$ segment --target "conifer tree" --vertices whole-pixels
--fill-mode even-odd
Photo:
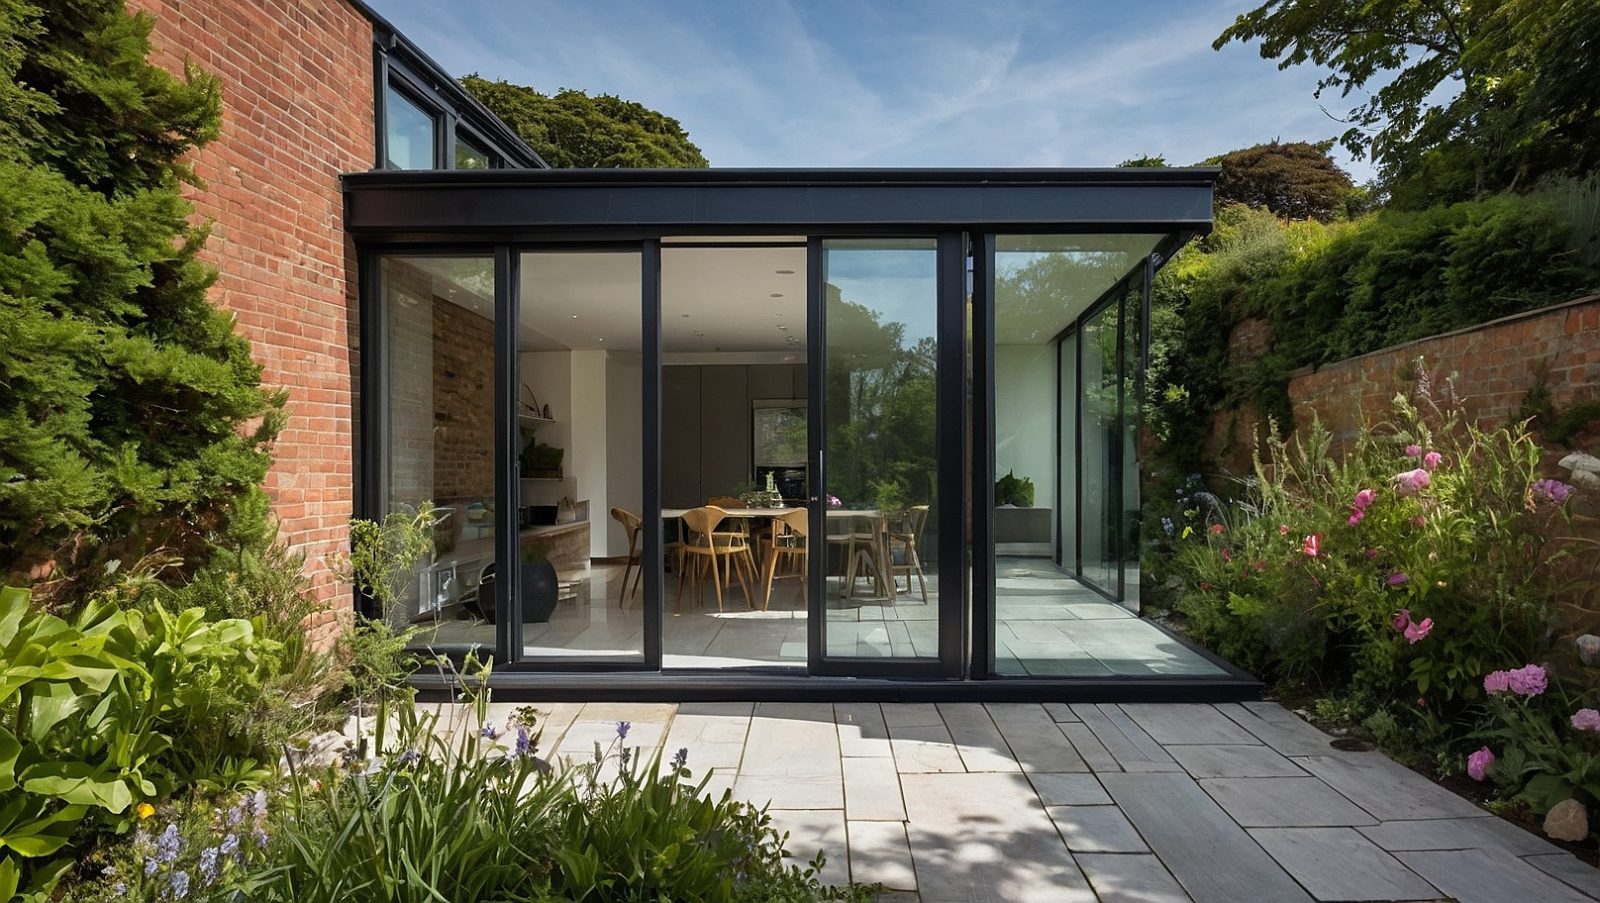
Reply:
[[[222,97],[217,80],[190,67],[182,78],[149,63],[151,16],[129,13],[120,0],[0,0],[0,578],[12,583],[37,582],[46,597],[71,600],[120,567],[167,558],[166,577],[190,576],[224,550],[261,544],[271,533],[261,484],[270,463],[269,447],[283,420],[283,395],[261,387],[260,370],[230,317],[206,298],[217,273],[197,257],[207,236],[182,195],[183,186],[199,182],[182,157],[218,136]]]

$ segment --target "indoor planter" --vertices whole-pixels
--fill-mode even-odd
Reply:
[[[522,616],[524,623],[541,623],[548,622],[556,606],[559,590],[559,579],[543,548],[536,545],[523,545],[520,572]],[[496,623],[493,601],[495,590],[494,564],[485,568],[478,589],[475,614],[490,624]]]

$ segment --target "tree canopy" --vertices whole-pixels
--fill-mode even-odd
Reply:
[[[1304,142],[1280,143],[1275,141],[1230,152],[1203,162],[1222,166],[1215,188],[1216,204],[1241,203],[1266,209],[1285,219],[1315,219],[1326,223],[1343,212],[1354,188],[1350,178],[1326,153],[1331,143],[1315,144]]]
[[[710,165],[678,121],[635,102],[604,94],[591,96],[581,90],[563,89],[551,96],[507,81],[490,81],[473,74],[460,80],[468,91],[506,123],[553,168],[703,168]]]
[[[1590,0],[1391,0],[1357,3],[1344,0],[1271,0],[1242,15],[1215,40],[1217,49],[1233,41],[1259,41],[1260,54],[1285,68],[1309,62],[1325,69],[1316,94],[1337,90],[1341,98],[1366,97],[1349,109],[1341,141],[1356,157],[1371,157],[1396,199],[1413,207],[1457,199],[1482,191],[1522,186],[1546,174],[1582,174],[1600,167],[1600,51],[1600,4]]]
[[[269,533],[262,482],[269,465],[268,447],[281,422],[283,397],[260,387],[260,368],[228,316],[206,300],[216,272],[198,259],[207,231],[188,222],[193,209],[181,197],[182,182],[195,180],[180,157],[216,136],[220,123],[220,89],[215,79],[193,70],[181,79],[147,62],[152,18],[128,13],[121,0],[77,0],[68,4],[0,1],[0,245],[0,576],[13,583],[49,576],[61,593],[81,592],[116,565],[136,564],[153,553],[173,556],[179,573],[192,573],[223,548],[261,540]]]

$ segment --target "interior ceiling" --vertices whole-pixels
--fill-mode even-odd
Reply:
[[[662,343],[665,354],[804,352],[806,337],[805,285],[806,247],[737,246],[741,239],[728,239],[732,247],[684,247],[666,243],[662,251]],[[998,239],[996,341],[1002,344],[1039,344],[1052,340],[1154,248],[1162,235],[1108,234],[1104,235],[1003,236]],[[520,262],[522,309],[518,345],[524,351],[581,350],[641,351],[639,254],[631,251],[543,251],[526,253]],[[433,275],[436,294],[492,319],[492,261],[418,257],[406,261]],[[1048,254],[1063,254],[1075,265],[1052,268],[1049,287],[1028,301],[1007,290],[1006,277]]]
[[[996,244],[996,307],[995,340],[997,344],[1044,344],[1052,341],[1150,253],[1164,234],[1074,234],[1068,235],[998,236]],[[1049,268],[1049,281],[1025,297],[1008,287],[1007,277],[1050,255],[1061,255],[1063,265]]]

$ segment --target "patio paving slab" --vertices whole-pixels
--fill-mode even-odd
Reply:
[[[1386,850],[1395,851],[1446,850],[1453,849],[1499,849],[1518,856],[1563,853],[1560,848],[1540,837],[1481,810],[1477,817],[1444,819],[1392,821],[1360,829],[1362,834]]]
[[[1133,826],[1115,805],[1097,806],[1065,806],[1047,807],[1047,812],[1055,823],[1071,852],[1128,853],[1148,852],[1148,848]]]
[[[923,903],[990,901],[1057,903],[1095,900],[1093,893],[1025,776],[1019,774],[907,774],[902,776],[908,819],[908,833]]]
[[[1188,893],[1199,903],[1234,903],[1243,899],[1292,903],[1311,900],[1299,886],[1194,780],[1184,774],[1106,774],[1100,778],[1111,796]]]
[[[1057,773],[1036,773],[1028,777],[1045,806],[1078,806],[1109,805],[1113,802],[1096,777],[1091,774]]]
[[[1590,866],[1568,853],[1563,852],[1555,854],[1526,856],[1524,861],[1545,873],[1562,881],[1571,887],[1589,896],[1600,899],[1600,870]]]
[[[1224,745],[1182,745],[1169,747],[1168,752],[1192,777],[1201,778],[1298,777],[1306,776],[1306,772],[1276,751],[1266,746]]]
[[[939,705],[939,709],[967,772],[1014,772],[1022,770],[1000,730],[984,707],[972,705]]]
[[[1144,854],[1099,854],[1085,853],[1075,857],[1090,881],[1101,903],[1188,903],[1191,899],[1156,856]]]
[[[1439,895],[1435,889],[1389,854],[1351,828],[1253,828],[1249,833],[1263,848],[1318,900],[1347,901],[1435,900]]]
[[[1072,709],[1111,755],[1122,769],[1128,771],[1181,771],[1180,767],[1162,748],[1116,705],[1092,705],[1074,705]]]
[[[917,887],[912,855],[904,821],[847,821],[850,874],[855,882],[867,884],[878,883],[890,890],[915,891]]]
[[[986,704],[985,707],[1024,772],[1086,772],[1090,769],[1070,743],[1061,743],[1062,733],[1050,715],[1039,704]]]
[[[1403,863],[1447,895],[1462,903],[1586,903],[1591,899],[1523,861],[1501,851],[1453,850],[1403,852],[1396,855]]]
[[[1277,703],[1253,702],[1241,704],[1223,704],[1214,707],[1227,717],[1247,730],[1262,742],[1286,756],[1324,755],[1330,752],[1334,738],[1320,731]]]
[[[841,703],[835,705],[835,717],[841,754],[845,756],[862,757],[874,756],[893,757],[888,730],[878,703]]]
[[[1377,820],[1324,783],[1314,778],[1269,777],[1265,778],[1224,778],[1201,780],[1199,785],[1243,827],[1310,827],[1376,825]]]
[[[843,773],[846,815],[850,820],[903,822],[906,816],[899,781],[899,776],[891,759],[872,757],[851,757],[843,759]]]
[[[1479,816],[1485,813],[1477,806],[1376,752],[1343,753],[1295,758],[1296,762],[1381,821]]]
[[[1164,746],[1179,744],[1228,744],[1247,745],[1260,744],[1260,740],[1211,706],[1175,704],[1125,704],[1120,707],[1151,739]]]

